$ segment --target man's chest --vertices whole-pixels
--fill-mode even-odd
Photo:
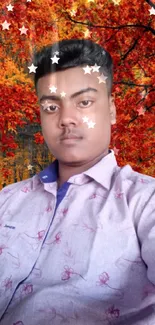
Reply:
[[[54,216],[49,204],[46,208],[46,212],[41,216],[40,212],[33,223],[29,222],[24,224],[8,223],[7,227],[3,224],[1,228],[1,256],[0,265],[2,272],[1,277],[0,300],[4,302],[1,303],[1,315],[16,291],[16,300],[22,299],[27,292],[31,293],[49,286],[51,289],[50,295],[56,286],[62,292],[79,296],[89,296],[89,299],[104,301],[108,304],[115,299],[121,301],[122,306],[127,306],[130,300],[131,307],[140,302],[145,294],[145,287],[149,284],[146,275],[146,268],[140,256],[140,249],[131,217],[126,205],[112,203],[110,198],[111,206],[106,198],[90,195],[88,203],[84,206],[79,206],[73,201],[71,205],[66,198],[58,208]]]

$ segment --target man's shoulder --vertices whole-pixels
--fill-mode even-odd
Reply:
[[[3,201],[15,196],[17,196],[20,191],[28,190],[27,191],[31,189],[32,192],[34,182],[37,180],[38,180],[38,175],[35,175],[30,178],[28,178],[24,180],[9,184],[4,187],[0,190],[0,208]]]
[[[155,189],[155,178],[149,175],[138,172],[131,167],[131,165],[126,165],[120,168],[119,169],[119,174],[124,181],[131,183],[131,185],[135,185],[138,184],[140,186],[147,186],[147,184],[151,184],[152,187],[153,185]]]
[[[155,201],[155,178],[149,175],[141,173],[136,171],[129,165],[126,165],[121,168],[120,172],[121,180],[124,185],[123,186],[123,190],[125,190],[126,195],[128,203],[134,203],[134,204],[143,206],[144,202],[147,201],[151,200],[152,203],[154,199]]]
[[[3,192],[3,193],[5,192],[6,194],[7,190],[9,192],[14,189],[18,189],[23,186],[23,185],[31,182],[33,178],[33,177],[29,178],[28,178],[24,180],[12,183],[7,185],[1,189],[0,194]]]

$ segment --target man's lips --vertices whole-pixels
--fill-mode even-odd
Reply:
[[[72,134],[68,134],[68,135],[61,137],[61,143],[65,145],[72,145],[70,146],[77,144],[75,143],[79,143],[82,139],[83,138]]]
[[[65,135],[67,136],[61,137],[61,140],[74,139],[74,140],[77,139],[81,139],[83,138],[75,135]]]

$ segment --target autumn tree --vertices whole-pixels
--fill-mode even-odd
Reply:
[[[34,51],[61,39],[80,38],[91,39],[105,48],[112,56],[114,63],[114,72],[113,93],[117,110],[117,123],[112,126],[112,135],[110,147],[114,150],[119,166],[130,164],[134,170],[155,177],[155,140],[155,116],[154,112],[155,100],[155,1],[119,0],[80,0],[76,1],[68,0],[16,0],[12,3],[4,0],[0,5],[1,16],[0,21],[1,34],[0,39],[0,66],[1,70],[0,91],[1,108],[0,113],[1,158],[0,162],[2,185],[9,183],[9,159],[16,158],[18,147],[17,139],[20,135],[19,128],[23,132],[26,125],[40,124],[39,108],[33,82],[33,73],[30,73],[30,67],[33,62],[33,55]],[[43,144],[44,140],[40,131],[34,134],[34,143]],[[8,167],[4,165],[4,159],[8,159]]]

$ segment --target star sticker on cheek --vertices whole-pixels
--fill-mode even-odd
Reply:
[[[86,117],[81,118],[83,119],[83,123],[88,123],[89,119],[89,118],[85,116]]]
[[[86,117],[81,118],[83,119],[83,123],[87,123],[89,129],[90,128],[94,128],[94,127],[96,123],[92,121],[89,121],[89,118],[85,116]]]
[[[50,59],[52,60],[52,64],[57,63],[58,65],[58,60],[61,58],[58,58],[55,54],[54,57]]]
[[[90,67],[87,65],[86,67],[82,68],[85,72],[84,74],[89,73],[87,74],[91,74],[92,67]]]
[[[103,83],[101,82],[106,83],[105,80],[109,77],[105,77],[103,73],[101,73],[103,74],[96,78],[98,78],[99,79],[99,83]]]
[[[65,97],[66,95],[66,93],[64,92],[62,92],[60,93],[61,97]]]
[[[96,123],[91,121],[86,124],[88,124],[88,128],[94,128],[94,127]]]
[[[49,88],[52,94],[53,92],[56,93],[57,88],[55,86],[53,86],[49,87]]]

